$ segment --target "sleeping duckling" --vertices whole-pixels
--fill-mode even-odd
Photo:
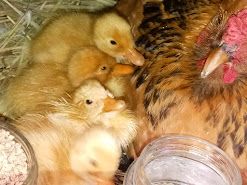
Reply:
[[[25,136],[30,142],[33,147],[39,166],[38,185],[60,185],[64,184],[79,185],[104,184],[101,182],[107,182],[108,185],[111,182],[119,163],[121,152],[120,147],[113,136],[105,129],[100,127],[88,128],[88,124],[82,121],[80,122],[80,126],[74,127],[75,123],[69,126],[67,122],[65,121],[58,124],[53,124],[46,116],[35,114],[28,114],[19,119],[15,125]]]
[[[131,63],[141,66],[144,62],[143,56],[137,52],[131,33],[130,26],[127,21],[114,12],[109,12],[98,15],[86,13],[70,13],[62,16],[49,22],[32,41],[30,45],[30,56],[34,62],[41,63],[54,63],[61,64],[60,67],[64,67],[70,55],[73,51],[85,46],[96,46],[109,55],[120,60],[125,59]]]
[[[63,101],[54,103],[55,111],[49,115],[49,118],[53,123],[68,122],[69,127],[75,123],[78,123],[85,118],[95,125],[101,125],[109,130],[109,131],[116,139],[121,146],[125,148],[130,144],[136,135],[137,125],[137,120],[134,114],[131,110],[127,109],[124,101],[115,99],[113,95],[101,85],[99,81],[91,79],[84,81],[78,89],[71,95],[72,103],[67,103]]]
[[[120,158],[121,150],[118,144],[115,139],[108,131],[108,130],[101,127],[93,127],[87,130],[86,130],[84,134],[80,137],[73,143],[72,148],[70,152],[70,160],[71,168],[76,174],[82,178],[84,178],[91,175],[100,177],[105,180],[110,179],[114,176],[114,174],[117,170],[119,164]],[[90,172],[90,174],[87,173]]]
[[[134,108],[135,104],[135,89],[131,85],[130,81],[131,79],[131,75],[134,71],[134,67],[130,65],[124,64],[116,64],[111,72],[109,72],[110,68],[109,64],[113,65],[115,63],[115,59],[101,51],[95,47],[86,47],[81,49],[74,54],[71,58],[68,64],[68,78],[70,79],[70,83],[75,87],[78,87],[82,82],[82,81],[91,77],[97,76],[97,78],[103,85],[107,87],[114,96],[115,97],[120,98],[125,100],[130,108]]]

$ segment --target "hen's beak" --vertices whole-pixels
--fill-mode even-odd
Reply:
[[[125,53],[123,54],[123,58],[127,59],[129,61],[135,65],[140,66],[142,66],[144,63],[144,57],[135,49],[130,49]]]
[[[205,78],[210,74],[219,66],[224,63],[228,62],[229,61],[229,57],[225,51],[221,48],[216,48],[210,53],[206,61],[202,71],[201,74],[201,78]]]
[[[124,64],[116,64],[113,69],[111,73],[112,77],[113,76],[129,75],[132,74],[134,71],[134,67],[130,65]]]
[[[120,110],[124,108],[125,108],[126,105],[124,101],[122,100],[117,100],[113,98],[109,97],[107,97],[104,101],[104,106],[103,111],[108,112]]]

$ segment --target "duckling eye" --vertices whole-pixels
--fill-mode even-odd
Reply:
[[[106,66],[103,66],[99,69],[104,70],[108,69],[107,68]]]
[[[118,43],[116,41],[112,40],[110,40],[110,42],[112,45],[116,45]]]
[[[86,100],[86,104],[90,105],[91,103],[92,105],[93,101],[88,99]]]
[[[98,165],[96,161],[96,160],[93,159],[89,159],[91,160],[89,161],[92,166],[97,167]]]

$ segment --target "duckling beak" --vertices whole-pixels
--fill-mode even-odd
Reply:
[[[132,74],[134,71],[134,67],[130,65],[124,64],[116,64],[113,69],[111,73],[112,77],[113,76],[129,75]]]
[[[108,112],[120,110],[126,107],[126,105],[124,101],[122,100],[117,100],[113,98],[109,97],[108,96],[105,100],[104,98],[104,106],[103,111]]]
[[[201,74],[201,78],[205,78],[210,74],[219,66],[224,63],[228,62],[229,61],[229,57],[225,51],[221,48],[216,48],[210,53],[206,61],[202,71]]]
[[[130,49],[125,53],[124,52],[123,57],[129,61],[129,62],[135,64],[133,65],[142,66],[144,63],[144,57],[135,49]]]

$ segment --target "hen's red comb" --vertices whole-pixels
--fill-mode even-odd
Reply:
[[[226,29],[223,36],[223,41],[228,45],[231,47],[237,46],[240,47],[240,46],[243,42],[247,42],[244,40],[247,40],[247,9],[243,9],[236,14],[233,14],[228,20],[226,25]]]

